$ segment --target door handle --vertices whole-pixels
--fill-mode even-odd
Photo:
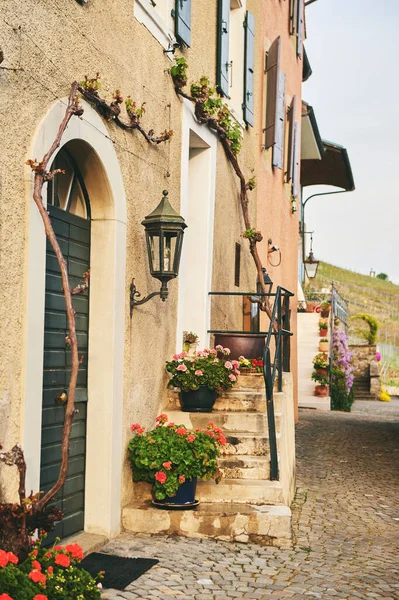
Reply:
[[[68,395],[66,391],[64,390],[63,392],[56,394],[56,400],[61,403],[64,404],[66,403],[68,399]]]

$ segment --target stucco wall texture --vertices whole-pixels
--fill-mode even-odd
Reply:
[[[133,0],[90,0],[84,7],[73,0],[61,3],[55,0],[2,0],[1,5],[0,36],[5,59],[3,65],[13,70],[0,70],[0,128],[1,132],[0,197],[0,334],[1,338],[0,383],[0,438],[5,448],[21,442],[23,422],[25,349],[29,203],[27,192],[30,180],[25,161],[31,157],[29,150],[37,128],[53,103],[67,96],[71,82],[99,72],[102,84],[101,93],[108,100],[117,88],[125,98],[129,93],[138,103],[147,102],[143,125],[158,132],[173,128],[174,134],[170,143],[151,146],[137,133],[128,134],[111,123],[106,124],[120,163],[127,200],[127,234],[123,440],[128,443],[130,422],[151,426],[163,399],[167,379],[163,365],[176,349],[177,281],[170,282],[168,302],[162,303],[156,299],[135,311],[131,321],[129,317],[129,284],[134,275],[139,290],[144,294],[159,289],[158,282],[150,277],[141,221],[160,202],[162,189],[168,188],[171,204],[179,211],[181,168],[182,103],[174,91],[169,72],[171,63],[158,42],[134,17]],[[236,242],[242,242],[241,290],[254,289],[255,271],[248,250],[240,237],[244,227],[238,202],[237,181],[219,144],[217,163],[213,278],[212,289],[237,290],[234,286],[234,251]],[[201,0],[192,4],[192,48],[183,51],[188,60],[190,81],[206,73],[214,80],[216,65],[216,20],[217,4],[215,0]],[[276,213],[264,213],[263,218],[275,241],[282,246],[285,259],[279,272],[284,273],[280,282],[289,286],[295,266],[287,267],[288,248],[293,239],[294,218],[289,231],[270,221],[282,214],[279,206]],[[250,128],[243,132],[244,142],[240,160],[244,172],[251,176],[259,151],[259,131]],[[16,479],[12,468],[0,469],[0,498],[15,499]],[[131,475],[125,460],[123,476],[123,504],[128,503],[131,487]],[[260,2],[248,0],[248,7],[259,21]],[[250,212],[254,223],[256,218],[256,192],[252,192]],[[214,322],[232,320],[225,308]],[[242,313],[235,310],[239,329],[242,324]],[[262,198],[265,184],[260,182],[258,193]],[[278,178],[273,184],[281,196]]]
[[[294,333],[291,343],[291,366],[294,382],[294,401],[297,408],[297,347],[296,340],[297,324],[296,317],[298,274],[298,213],[292,213],[290,197],[291,185],[285,183],[285,174],[283,170],[272,167],[272,149],[259,151],[264,141],[264,135],[260,127],[259,132],[260,138],[257,156],[257,224],[263,235],[263,240],[259,246],[261,258],[275,286],[280,285],[296,294],[291,300],[291,329]],[[257,114],[256,119],[259,124],[263,122],[266,103],[266,79],[264,75],[265,54],[269,49],[272,42],[279,36],[281,37],[281,70],[286,76],[285,104],[286,116],[294,94],[297,98],[296,109],[296,120],[301,123],[301,113],[302,61],[296,55],[296,38],[289,35],[289,2],[261,2],[261,26],[264,37],[257,46],[257,61],[258,93],[256,99]],[[281,249],[281,265],[274,267],[279,261],[279,256],[276,252],[268,256],[268,238]],[[286,137],[284,164],[286,164],[286,155],[288,151],[287,118],[286,119]],[[298,197],[297,206],[301,203]]]

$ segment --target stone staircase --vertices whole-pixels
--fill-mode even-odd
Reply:
[[[370,390],[370,376],[366,377],[355,377],[354,382],[355,400],[374,400],[377,398],[372,394]]]
[[[206,537],[230,541],[252,541],[275,546],[292,546],[290,503],[292,499],[294,487],[294,437],[292,383],[290,375],[285,373],[283,393],[275,393],[276,430],[280,465],[280,481],[269,481],[270,463],[264,384],[262,375],[243,375],[234,389],[219,396],[211,413],[186,413],[180,411],[178,393],[169,392],[166,405],[163,409],[170,421],[184,425],[187,429],[204,428],[210,420],[222,428],[227,439],[220,462],[224,477],[217,486],[213,481],[199,481],[196,496],[200,503],[194,510],[168,510],[156,508],[151,504],[151,487],[144,483],[133,483],[133,502],[122,510],[122,522],[124,529],[132,532],[174,534],[190,537]]]
[[[320,317],[320,313],[298,313],[298,331],[297,335],[298,353],[298,406],[301,408],[308,408],[327,411],[330,411],[330,397],[320,398],[315,396],[314,392],[315,384],[311,378],[313,367],[312,361],[315,355],[319,353],[319,342],[320,338],[318,324]],[[327,337],[331,336],[329,330]]]

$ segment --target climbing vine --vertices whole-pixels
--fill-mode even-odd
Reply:
[[[211,85],[208,77],[202,76],[198,82],[193,82],[190,87],[190,94],[185,91],[188,81],[188,65],[185,57],[177,58],[171,69],[171,74],[176,92],[179,96],[188,100],[194,105],[194,112],[199,123],[206,125],[217,134],[227,157],[239,180],[240,186],[240,202],[245,225],[244,238],[248,239],[250,251],[256,266],[259,281],[264,293],[268,291],[264,283],[264,274],[262,270],[262,265],[257,248],[257,243],[263,240],[261,232],[254,229],[251,224],[248,207],[249,203],[248,191],[252,191],[255,187],[255,177],[246,179],[239,164],[238,158],[242,145],[243,138],[241,128],[232,115],[228,107],[217,93],[216,88]],[[269,301],[266,297],[262,303],[261,307],[271,318],[271,310]]]
[[[168,140],[172,137],[174,131],[166,129],[157,136],[154,135],[154,131],[151,129],[147,132],[141,124],[141,120],[145,112],[145,102],[139,105],[129,96],[124,100],[119,89],[115,91],[112,97],[112,102],[109,103],[100,96],[101,85],[99,72],[95,77],[89,79],[86,75],[84,80],[79,85],[78,90],[87,101],[94,106],[99,113],[108,121],[112,121],[118,126],[124,130],[130,131],[135,130],[139,131],[148,142],[155,144],[159,144]],[[122,106],[124,103],[126,118],[122,116]]]
[[[378,332],[379,328],[379,323],[377,319],[371,315],[367,314],[356,314],[351,317],[351,320],[360,320],[364,322],[368,325],[369,329],[365,331],[359,328],[358,333],[365,339],[369,345],[373,345],[377,343]]]

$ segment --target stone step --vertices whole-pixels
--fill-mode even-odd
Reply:
[[[324,398],[313,396],[303,396],[299,395],[299,399],[298,404],[299,408],[306,408],[320,410],[329,411],[331,410],[330,405],[330,397],[324,397]]]
[[[222,393],[217,398],[213,408],[213,412],[257,412],[264,413],[266,410],[266,404],[265,391],[259,391],[251,389],[247,390],[234,390]],[[164,409],[166,413],[171,410],[176,411],[180,409],[179,391],[168,390],[167,403]],[[280,410],[285,397],[283,392],[274,392],[274,404],[276,412]]]
[[[196,497],[202,502],[220,503],[243,503],[273,505],[285,505],[281,483],[279,481],[257,480],[231,479],[223,479],[218,485],[213,481],[198,481]],[[132,497],[132,503],[136,505],[144,501],[151,500],[151,484],[140,482],[134,482],[132,485],[133,490]]]
[[[235,454],[234,456],[230,455],[226,455],[220,458],[219,462],[224,478],[231,479],[246,479],[269,480],[270,476],[270,461],[269,456],[261,456],[241,455]]]
[[[246,432],[231,432],[225,431],[225,433],[227,444],[221,448],[221,453],[223,456],[230,455],[260,456],[265,457],[269,455],[269,446],[268,431],[266,431],[261,435],[256,435]],[[276,434],[278,445],[280,438],[280,433]]]
[[[267,419],[266,414],[259,413],[243,412],[232,413],[226,412],[198,413],[193,412],[169,411],[167,413],[169,421],[180,425],[184,425],[187,429],[206,428],[207,424],[211,421],[218,427],[222,428],[223,432],[227,431],[231,433],[236,431],[263,434],[267,429]],[[280,431],[281,412],[275,412],[276,431]]]
[[[125,531],[136,533],[174,535],[180,535],[185,537],[218,539],[223,541],[254,542],[264,545],[280,547],[292,547],[292,535],[291,512],[289,508],[284,506],[256,506],[248,504],[225,503],[207,503],[201,502],[199,506],[190,510],[170,510],[153,507],[151,503],[147,501],[139,504],[125,507],[122,512],[122,525]]]

